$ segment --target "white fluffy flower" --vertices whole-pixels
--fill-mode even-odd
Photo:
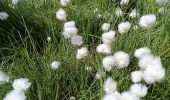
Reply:
[[[115,60],[113,56],[108,56],[104,58],[102,62],[103,66],[106,71],[111,71],[112,67],[114,66]]]
[[[82,37],[83,36],[76,35],[72,37],[71,36],[71,41],[72,45],[82,46],[81,45],[83,44]]]
[[[5,97],[4,96],[3,100],[26,100],[26,96],[25,96],[24,92],[12,90],[11,92],[7,93]]]
[[[147,87],[145,85],[139,84],[133,84],[132,86],[131,84],[130,91],[131,92],[137,96],[140,97],[145,97],[147,93]]]
[[[70,100],[75,100],[77,99],[73,96],[68,99]]]
[[[6,84],[4,83],[8,82],[9,78],[7,74],[4,72],[0,70],[0,85],[2,84]]]
[[[161,5],[166,5],[168,2],[168,0],[156,0],[157,3]]]
[[[121,93],[121,100],[139,100],[141,99],[134,94],[128,91],[126,92]]]
[[[68,28],[64,28],[64,33],[63,31],[64,38],[67,38],[65,39],[70,38],[73,36],[77,35],[78,29],[75,27],[66,27]]]
[[[151,54],[151,49],[150,49],[146,47],[142,48],[140,48],[135,51],[134,56],[140,59],[141,58],[147,55]]]
[[[75,21],[67,21],[69,22],[65,22],[64,25],[64,29],[71,27],[75,27]]]
[[[88,54],[88,49],[86,47],[82,47],[82,48],[77,50],[76,59],[78,59],[78,60],[83,58],[87,56]]]
[[[9,16],[7,12],[0,12],[0,20],[7,20],[7,19]]]
[[[121,0],[120,4],[123,5],[127,5],[129,2],[129,0]]]
[[[51,64],[51,68],[55,70],[58,69],[61,64],[59,61],[53,61]]]
[[[105,44],[111,44],[115,37],[115,33],[116,35],[115,31],[111,31],[104,33],[102,36],[102,42]]]
[[[15,79],[12,85],[13,89],[17,91],[23,92],[27,90],[31,85],[31,84],[27,78],[22,78],[18,79]]]
[[[141,71],[135,71],[131,73],[131,76],[132,82],[136,83],[141,81],[143,77],[143,72]]]
[[[139,15],[136,9],[133,9],[129,15],[129,17],[134,18],[135,18]]]
[[[102,31],[104,32],[108,32],[110,29],[110,24],[108,23],[104,23],[102,26]]]
[[[127,22],[123,22],[118,25],[118,29],[119,33],[124,34],[124,33],[128,33],[128,32],[131,27],[131,26],[130,22],[126,21]]]
[[[12,4],[15,5],[17,5],[19,1],[20,0],[12,0]]]
[[[126,53],[122,51],[119,51],[115,53],[114,56],[115,62],[115,66],[119,69],[126,67],[128,67],[129,63],[129,55]]]
[[[109,93],[111,94],[107,94],[101,99],[104,100],[120,100],[120,97],[114,93]]]
[[[110,45],[106,44],[100,44],[96,49],[97,52],[100,53],[110,54],[111,53],[111,49]]]
[[[119,17],[123,15],[123,13],[120,7],[117,7],[115,10],[115,14],[118,18]]]
[[[70,0],[60,0],[60,4],[63,6],[67,6],[70,2]]]
[[[158,11],[159,13],[163,15],[164,14],[168,11],[164,8],[166,7],[161,7]]]
[[[143,28],[149,28],[153,26],[155,24],[156,20],[156,16],[153,14],[148,14],[146,15],[145,15],[140,18],[139,25]]]
[[[108,78],[107,79],[104,83],[103,88],[103,89],[107,95],[109,93],[114,93],[116,91],[117,83],[110,77]]]
[[[64,9],[60,8],[56,13],[56,15],[57,19],[62,21],[66,21],[67,14],[66,13]]]

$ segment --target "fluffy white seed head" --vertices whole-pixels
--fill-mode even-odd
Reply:
[[[73,36],[77,35],[78,29],[75,27],[66,27],[68,28],[64,28],[64,30],[63,34],[64,38],[67,38],[65,39],[70,38]]]
[[[12,4],[15,5],[17,5],[19,1],[20,0],[12,0]]]
[[[130,22],[126,21],[127,22],[123,22],[118,25],[118,29],[119,33],[124,34],[124,33],[128,33],[128,32],[131,27],[131,26]]]
[[[139,100],[141,99],[134,94],[128,91],[126,92],[121,93],[121,100]]]
[[[139,15],[136,9],[133,9],[129,15],[129,17],[134,18],[135,18]]]
[[[110,54],[111,52],[111,46],[107,44],[100,44],[96,49],[97,52],[100,53]]]
[[[49,37],[51,36],[47,37],[47,41],[50,42],[51,41],[51,37]]]
[[[132,82],[136,83],[139,82],[143,79],[143,72],[141,71],[135,71],[131,73],[131,76]]]
[[[143,28],[150,28],[155,24],[156,20],[156,16],[153,14],[148,14],[146,15],[145,15],[141,17],[139,22],[139,26]]]
[[[105,33],[102,35],[102,42],[105,44],[111,44],[114,40],[116,32],[114,31],[110,31]]]
[[[157,3],[161,5],[166,5],[168,2],[168,0],[156,0]]]
[[[108,78],[107,79],[104,83],[103,89],[107,95],[109,93],[114,93],[116,91],[117,83],[110,77]]]
[[[55,70],[58,69],[61,65],[62,64],[58,61],[53,61],[51,64],[51,69]]]
[[[73,96],[68,99],[70,100],[75,100],[77,99]]]
[[[150,49],[146,47],[142,48],[140,48],[135,51],[134,56],[140,59],[141,58],[147,55],[151,54],[151,49]]]
[[[0,12],[0,20],[7,20],[7,19],[9,16],[7,12]]]
[[[76,35],[72,37],[71,36],[71,41],[72,45],[74,45],[81,46],[83,43],[82,36]]]
[[[64,9],[60,8],[56,13],[56,15],[57,19],[62,21],[66,21],[67,14],[66,13]]]
[[[69,22],[65,22],[64,25],[64,29],[72,27],[75,27],[75,21],[67,21]]]
[[[122,51],[119,51],[115,53],[114,56],[115,62],[115,66],[119,69],[126,67],[128,67],[129,63],[129,55],[126,53]]]
[[[0,85],[2,85],[6,83],[7,81],[8,83],[9,78],[7,74],[4,72],[0,70]]]
[[[3,100],[26,100],[26,96],[25,96],[24,92],[13,90],[11,92],[7,93],[5,97],[4,96]]]
[[[88,49],[86,47],[82,47],[82,48],[77,50],[76,59],[78,59],[78,60],[83,58],[87,56],[88,56]]]
[[[63,6],[67,6],[70,2],[70,0],[60,0],[60,4]]]
[[[123,5],[127,5],[129,2],[129,0],[121,0],[120,4]]]
[[[25,78],[21,78],[19,79],[15,79],[12,85],[13,89],[17,91],[23,92],[27,90],[31,85],[31,82],[30,84],[29,79]]]
[[[120,100],[120,97],[114,93],[108,93],[110,94],[106,94],[102,99],[103,100]]]
[[[112,67],[114,66],[115,60],[113,56],[108,56],[104,58],[102,62],[103,66],[106,71],[111,71]]]
[[[166,7],[162,7],[157,11],[161,14],[163,15],[168,11],[164,8]]]
[[[140,97],[145,97],[147,93],[147,87],[145,85],[139,84],[133,84],[132,86],[131,84],[130,91],[131,92],[137,96]]]
[[[108,32],[110,29],[110,24],[108,23],[104,23],[102,26],[102,31],[104,32]]]
[[[117,7],[115,10],[115,14],[118,18],[119,17],[123,15],[123,12],[120,7]]]

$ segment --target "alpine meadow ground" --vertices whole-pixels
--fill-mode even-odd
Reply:
[[[170,12],[170,2],[167,0],[1,0],[0,3],[0,100],[140,100],[170,100]]]

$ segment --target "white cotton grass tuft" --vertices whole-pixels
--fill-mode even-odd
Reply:
[[[108,93],[110,94],[106,94],[102,99],[103,100],[120,100],[120,97],[114,93]]]
[[[73,96],[68,99],[70,100],[75,100],[77,99]]]
[[[117,7],[115,10],[115,14],[118,18],[119,17],[123,15],[123,12],[120,7]]]
[[[103,89],[106,94],[110,93],[114,93],[116,91],[117,83],[110,77],[109,76],[105,82],[104,81]]]
[[[51,69],[55,70],[58,69],[61,65],[62,64],[58,61],[53,61],[51,64]]]
[[[104,32],[108,32],[110,29],[110,23],[104,23],[102,26],[102,31]]]
[[[153,14],[146,14],[148,15],[144,15],[140,18],[139,25],[140,27],[145,28],[150,28],[155,24],[156,20],[156,16]]]
[[[51,37],[49,37],[51,36],[47,37],[47,41],[50,42],[51,41]]]
[[[141,58],[147,55],[151,54],[151,49],[150,49],[147,47],[142,47],[144,48],[140,48],[135,51],[134,56],[140,59]]]
[[[131,74],[131,78],[133,83],[137,83],[141,81],[143,78],[143,71],[133,71]]]
[[[127,5],[129,2],[129,0],[121,0],[120,5]]]
[[[15,5],[17,5],[19,1],[20,0],[12,0],[12,4]]]
[[[13,82],[12,86],[15,91],[24,92],[31,86],[31,82],[30,84],[29,79],[25,78],[18,78],[20,79],[15,79]]]
[[[128,33],[128,32],[131,27],[131,23],[127,21],[125,22],[123,22],[118,25],[118,29],[119,33],[124,34],[124,33]]]
[[[111,54],[111,46],[107,44],[100,44],[96,49],[97,52],[100,53],[107,54]]]
[[[158,14],[159,13],[163,15],[168,11],[164,8],[166,7],[162,7],[158,10]]]
[[[104,58],[102,62],[103,68],[107,71],[111,71],[112,67],[114,66],[115,60],[113,56],[108,56]]]
[[[156,0],[157,3],[161,5],[166,5],[168,2],[168,0]]]
[[[129,17],[134,18],[136,18],[138,15],[139,17],[139,15],[136,9],[133,9],[129,15]]]
[[[65,22],[64,25],[64,29],[67,28],[71,27],[75,27],[75,21],[67,21],[69,22]]]
[[[26,100],[26,96],[25,96],[24,92],[13,90],[8,93],[6,95],[3,99],[4,100]]]
[[[60,0],[60,4],[63,6],[67,6],[70,2],[70,0]]]
[[[0,20],[7,20],[9,16],[7,12],[0,12]]]
[[[4,72],[0,70],[0,85],[2,85],[9,81],[9,76]]]
[[[129,55],[126,53],[122,51],[119,51],[115,53],[114,56],[115,61],[114,65],[119,69],[126,67],[128,67],[129,63]]]
[[[76,35],[71,37],[71,41],[72,45],[74,45],[81,46],[83,43],[82,36]]]
[[[56,13],[56,17],[57,19],[62,21],[66,21],[67,15],[64,9],[60,8]]]
[[[121,99],[119,100],[139,100],[141,99],[134,94],[129,91],[125,91],[127,92],[122,92],[121,95]]]
[[[134,94],[139,97],[145,97],[147,94],[147,90],[148,90],[146,86],[141,84],[133,84],[132,86],[131,84],[130,91],[130,92]]]
[[[114,40],[116,32],[111,30],[112,31],[107,32],[103,34],[102,35],[102,42],[105,44],[111,44]]]
[[[81,59],[87,56],[88,56],[88,49],[86,47],[82,47],[82,48],[77,50],[76,59],[80,60]]]

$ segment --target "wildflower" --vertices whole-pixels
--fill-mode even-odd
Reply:
[[[3,100],[26,100],[26,96],[25,96],[24,92],[13,90],[11,92],[7,93],[5,97],[4,96]]]
[[[131,73],[131,76],[132,82],[136,83],[141,81],[143,77],[143,72],[141,71],[135,71]]]
[[[102,37],[102,42],[105,44],[111,44],[115,37],[115,33],[116,35],[115,31],[110,31],[108,32],[103,34]]]
[[[63,6],[67,6],[70,2],[70,0],[60,0],[60,4]]]
[[[140,97],[145,97],[147,93],[147,87],[145,85],[139,84],[133,84],[132,86],[131,84],[130,91],[131,92],[137,96]]]
[[[31,85],[31,84],[27,78],[22,78],[18,79],[15,79],[12,85],[13,89],[17,91],[23,92],[27,90]]]
[[[66,13],[64,9],[60,8],[56,13],[56,15],[57,19],[62,21],[66,21],[67,14]]]
[[[156,0],[157,3],[161,5],[166,5],[168,2],[168,0]]]
[[[17,5],[19,1],[20,0],[12,0],[12,4],[15,5]]]
[[[4,72],[0,70],[0,85],[2,85],[6,83],[7,81],[8,83],[9,78],[7,74]]]
[[[120,97],[118,96],[114,93],[109,93],[111,94],[107,94],[101,99],[104,100],[120,100]]]
[[[149,28],[153,26],[155,24],[156,20],[156,16],[153,14],[148,14],[146,15],[145,15],[140,18],[139,25],[143,28]]]
[[[159,13],[163,15],[164,14],[168,11],[164,8],[166,7],[161,7],[158,11]]]
[[[65,22],[64,25],[64,29],[72,27],[75,27],[75,21],[67,21],[69,22]]]
[[[77,35],[78,29],[75,27],[67,27],[66,29],[65,27],[63,34],[65,39],[66,38],[67,40],[67,38],[71,38],[73,36]]]
[[[136,9],[133,9],[129,15],[129,17],[134,18],[135,18],[140,14],[138,14]]]
[[[115,53],[114,56],[115,62],[115,66],[119,69],[126,67],[128,67],[129,63],[129,55],[126,53],[122,51],[119,51]]]
[[[102,26],[102,31],[104,32],[108,32],[110,28],[110,24],[108,23],[104,23]]]
[[[123,12],[120,7],[117,7],[115,10],[115,14],[118,18],[119,17],[123,15]]]
[[[111,71],[112,67],[114,66],[115,60],[113,56],[108,56],[104,58],[102,62],[103,66],[106,71]]]
[[[96,49],[97,52],[100,53],[110,54],[111,53],[111,49],[110,45],[106,44],[100,44]]]
[[[88,49],[86,47],[82,47],[82,48],[77,50],[76,59],[78,59],[78,60],[83,58],[87,56],[88,56]]]
[[[131,28],[131,24],[127,21],[125,22],[123,22],[118,25],[118,29],[119,33],[124,34],[124,33],[128,33],[129,29]]]
[[[7,12],[0,12],[0,20],[7,20],[7,19],[9,16]]]
[[[129,0],[121,0],[120,4],[123,5],[127,5],[129,2]]]
[[[121,93],[121,100],[139,100],[141,99],[134,94],[128,91],[126,92]]]
[[[51,68],[55,70],[59,68],[60,65],[61,67],[61,63],[58,61],[53,61],[51,64]]]
[[[149,48],[145,47],[144,48],[140,48],[135,51],[134,56],[140,59],[141,58],[147,55],[151,54],[151,50]]]
[[[104,83],[103,89],[107,95],[109,93],[114,93],[116,91],[117,83],[110,77],[108,78],[107,79]]]
[[[72,37],[71,36],[71,41],[72,45],[82,46],[81,45],[83,44],[82,37],[83,36],[76,35]]]

